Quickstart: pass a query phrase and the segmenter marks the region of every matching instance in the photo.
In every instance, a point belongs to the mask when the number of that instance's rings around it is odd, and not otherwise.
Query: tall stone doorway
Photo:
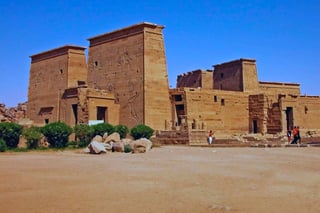
[[[289,130],[293,129],[294,124],[293,113],[293,107],[286,107],[286,118],[287,126],[287,130]]]

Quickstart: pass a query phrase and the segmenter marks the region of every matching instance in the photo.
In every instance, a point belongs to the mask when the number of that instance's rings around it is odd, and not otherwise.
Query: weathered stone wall
[[[300,95],[300,86],[299,84],[291,83],[270,82],[259,82],[259,93],[264,93],[268,95],[269,96],[278,96],[278,94],[287,94],[296,95]]]
[[[237,60],[219,64],[214,66],[214,89],[221,90],[238,91],[251,92],[256,92],[258,87],[258,80],[256,68],[255,60],[249,59],[241,59]]]
[[[120,105],[116,103],[115,104],[115,99],[114,94],[110,93],[107,91],[102,90],[98,90],[90,88],[91,89],[87,89],[87,95],[86,93],[87,101],[88,119],[91,120],[96,120],[97,118],[97,107],[106,107],[106,109],[105,122],[114,125],[118,125],[119,123],[120,109]]]
[[[267,133],[267,122],[268,118],[267,114],[268,110],[266,103],[266,96],[262,94],[258,94],[260,95],[250,95],[249,98],[249,132],[252,133],[263,133],[263,134]],[[254,127],[254,122],[256,122],[256,127]]]
[[[144,86],[143,90],[144,94],[144,123],[150,126],[155,129],[164,130],[166,127],[166,122],[171,119],[171,109],[169,91],[168,75],[166,61],[164,43],[162,32],[163,27],[157,26],[158,27],[153,26],[144,29]]]
[[[259,86],[258,79],[257,70],[255,60],[249,59],[241,59],[242,63],[243,87],[243,91],[245,92],[254,93],[258,93],[259,89],[258,91]]]
[[[165,120],[170,118],[170,107],[168,85],[168,80],[162,32],[163,27],[156,25],[144,23],[136,25],[89,39],[90,43],[88,65],[89,69],[88,78],[88,83],[89,87],[104,89],[115,94],[117,103],[120,103],[120,123],[132,127],[141,123],[145,123],[155,129],[164,129],[165,125]]]
[[[182,87],[199,88],[209,89],[213,89],[213,72],[210,70],[205,70],[207,71],[201,70],[196,70],[194,71],[185,73],[181,75],[178,75],[177,79],[177,83],[176,87],[178,88]]]
[[[208,144],[207,139],[207,131],[203,130],[190,130],[172,131],[166,130],[168,131],[157,131],[156,134],[157,141],[161,143],[162,144],[178,144],[197,145],[206,145]]]
[[[285,112],[286,107],[292,107],[293,111],[293,117],[294,125],[300,127],[300,131],[303,135],[310,131],[320,134],[320,121],[319,123],[320,113],[319,107],[320,105],[320,97],[318,96],[294,96],[286,95],[288,96],[283,96],[281,99],[281,103],[280,103],[282,111],[282,119],[284,122],[283,126],[285,127],[286,123],[285,122],[286,116],[284,112]]]
[[[216,90],[208,90],[189,88],[184,88],[183,92],[181,92],[183,100],[179,102],[175,102],[172,104],[180,105],[184,105],[184,113],[186,116],[188,128],[191,129],[194,127],[194,129],[214,130],[215,134],[243,133],[248,133],[248,121],[249,117],[248,106],[248,94],[239,92],[224,91]],[[173,90],[171,94],[177,94],[177,90]],[[173,101],[174,97],[172,97]]]
[[[61,101],[64,90],[71,86],[77,85],[78,80],[86,81],[86,67],[84,51],[85,48],[74,46],[65,46],[31,56],[31,62],[29,82],[27,113],[27,117],[34,121],[35,124],[44,124],[46,119],[49,122],[57,121],[61,119],[61,116],[66,117],[67,121],[69,115],[65,111],[66,109]]]

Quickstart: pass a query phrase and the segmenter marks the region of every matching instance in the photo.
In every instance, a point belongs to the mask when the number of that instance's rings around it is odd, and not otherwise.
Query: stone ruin
[[[0,103],[0,122],[18,122],[26,118],[27,103],[26,102],[24,103],[19,103],[18,106],[14,107],[10,107],[8,109],[4,103]]]

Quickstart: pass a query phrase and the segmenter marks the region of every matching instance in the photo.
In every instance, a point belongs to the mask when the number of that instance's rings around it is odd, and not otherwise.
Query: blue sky
[[[180,1],[169,0],[155,1],[137,0],[133,1],[85,0],[57,0],[53,1],[39,0],[13,0],[0,2],[0,47],[0,72],[1,76],[0,91],[0,103],[5,103],[7,107],[15,106],[19,103],[27,101],[30,61],[28,56],[68,44],[88,47],[88,38],[142,22],[149,22],[165,26],[164,33],[169,82],[170,86],[175,87],[177,75],[197,69],[211,69],[213,65],[241,58],[251,58],[257,60],[258,77],[260,81],[301,83],[301,94],[314,95],[320,95],[319,77],[320,63],[320,3],[315,0],[262,0],[246,1],[242,0]]]

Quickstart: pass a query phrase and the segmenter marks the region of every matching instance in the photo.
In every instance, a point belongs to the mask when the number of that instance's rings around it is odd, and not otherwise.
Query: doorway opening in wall
[[[99,106],[97,108],[97,120],[103,120],[104,122],[108,122],[107,115],[107,107],[103,107]]]
[[[183,104],[181,105],[176,105],[176,111],[177,121],[177,125],[180,126],[182,121],[182,119],[185,115],[184,105]]]
[[[78,121],[78,105],[76,104],[72,104],[72,108],[74,117],[75,125],[77,125]]]
[[[258,133],[258,124],[257,120],[253,120],[253,133]]]
[[[293,107],[286,107],[286,116],[287,126],[287,130],[289,130],[293,129],[294,124],[293,113]]]
[[[49,124],[49,119],[46,118],[45,120],[45,124]]]

